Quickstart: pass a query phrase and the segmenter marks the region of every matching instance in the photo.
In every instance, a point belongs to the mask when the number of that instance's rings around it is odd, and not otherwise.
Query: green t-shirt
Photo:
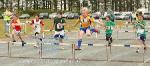
[[[142,21],[140,21],[136,24],[135,25],[136,29],[145,29],[146,23],[143,19]],[[142,25],[143,25],[143,26],[142,27]]]
[[[66,23],[64,19],[63,18],[59,18],[58,17],[54,18],[54,21],[55,31],[60,31],[64,30],[64,26],[60,25],[59,24],[59,23],[64,24],[62,23]]]
[[[146,34],[145,25],[146,27],[146,23],[143,19],[142,21],[139,21],[139,23],[135,24],[136,32],[140,34]]]
[[[115,23],[111,21],[107,21],[106,23],[105,21],[106,31],[105,30],[106,34],[112,34],[113,30],[113,28],[115,25]]]

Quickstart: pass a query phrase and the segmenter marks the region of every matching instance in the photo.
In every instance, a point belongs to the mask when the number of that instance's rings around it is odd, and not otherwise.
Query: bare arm
[[[75,27],[80,23],[80,19],[78,19],[75,24],[75,25],[72,26]]]

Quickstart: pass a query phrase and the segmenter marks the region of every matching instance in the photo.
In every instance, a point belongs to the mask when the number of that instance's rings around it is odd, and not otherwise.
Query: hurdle
[[[82,46],[89,46],[87,47],[92,46],[92,47],[95,46],[106,47],[106,51],[107,53],[105,54],[109,56],[107,56],[105,60],[95,59],[85,59],[79,58],[81,59],[77,58],[76,57],[75,44],[64,43],[63,45],[65,46],[69,46],[67,45],[71,46],[71,49],[70,50],[72,51],[71,55],[72,53],[72,58],[43,58],[42,56],[43,52],[42,52],[44,47],[42,46],[45,44],[52,45],[51,43],[45,43],[43,44],[42,45],[41,43],[40,48],[36,49],[39,51],[39,57],[36,58],[39,59],[37,58],[42,59],[59,59],[66,60],[70,60],[77,61],[75,60],[82,61],[105,61],[120,62],[134,62],[141,63],[145,62],[144,55],[145,57],[145,54],[141,55],[143,56],[143,61],[132,61],[128,60],[130,61],[116,60],[111,60],[111,55],[108,55],[108,52],[109,50],[107,48],[109,47],[105,44],[82,44]],[[143,47],[139,45],[133,45],[127,44],[123,45],[119,44],[113,44],[112,47],[126,47],[130,48],[135,47]],[[8,45],[8,57],[11,58],[18,58],[16,57],[11,56],[11,45],[13,42],[1,42],[3,43],[7,43]],[[30,45],[35,44],[37,43],[27,43],[27,45]],[[14,42],[15,45],[16,44],[22,44],[19,42]],[[24,58],[26,57],[17,57],[20,58]],[[149,47],[150,47],[150,45],[146,46]],[[28,57],[26,58],[31,58],[32,57]],[[150,62],[146,62],[149,63],[150,63]]]
[[[130,61],[120,60],[111,60],[111,51],[110,53],[107,47],[108,47],[108,46],[104,44],[96,45],[86,44],[82,44],[82,46],[105,46],[106,48],[106,53],[107,57],[106,58],[108,59],[102,61],[106,61],[119,62],[130,62],[141,63],[145,62],[145,57],[144,59],[145,55],[145,52],[142,53],[142,58],[141,56],[142,60],[143,61],[132,61],[128,60]],[[117,45],[112,45],[112,47],[125,47],[129,48],[136,47],[142,47],[139,45],[128,45],[130,44],[123,45],[119,45],[115,44]],[[76,60],[87,61],[101,61],[103,60],[93,59],[83,59],[79,58],[81,59],[74,57],[72,58]],[[72,55],[75,56],[77,54],[75,53]],[[146,46],[149,47],[150,47],[150,46]],[[147,63],[149,63],[148,61]]]

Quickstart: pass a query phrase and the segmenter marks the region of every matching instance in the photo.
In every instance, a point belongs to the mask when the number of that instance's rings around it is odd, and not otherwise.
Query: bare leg
[[[35,35],[35,39],[37,43],[33,46],[36,48],[40,47],[39,46],[40,41],[39,40],[39,33],[37,32],[33,35]]]
[[[13,29],[12,34],[12,41],[15,42],[16,42],[15,38],[15,34]]]
[[[23,46],[26,44],[23,40],[19,32],[18,35],[18,36],[22,43],[22,47]]]
[[[91,36],[91,32],[88,28],[86,31],[86,35],[89,36]]]
[[[22,37],[21,36],[19,32],[18,36],[21,41],[23,41]]]

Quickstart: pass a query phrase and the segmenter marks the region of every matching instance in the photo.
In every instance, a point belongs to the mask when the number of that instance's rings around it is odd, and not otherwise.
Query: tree
[[[54,7],[54,11],[57,11],[57,3],[58,1],[57,0],[53,0]]]
[[[64,1],[64,11],[66,11],[66,0],[62,0]]]

